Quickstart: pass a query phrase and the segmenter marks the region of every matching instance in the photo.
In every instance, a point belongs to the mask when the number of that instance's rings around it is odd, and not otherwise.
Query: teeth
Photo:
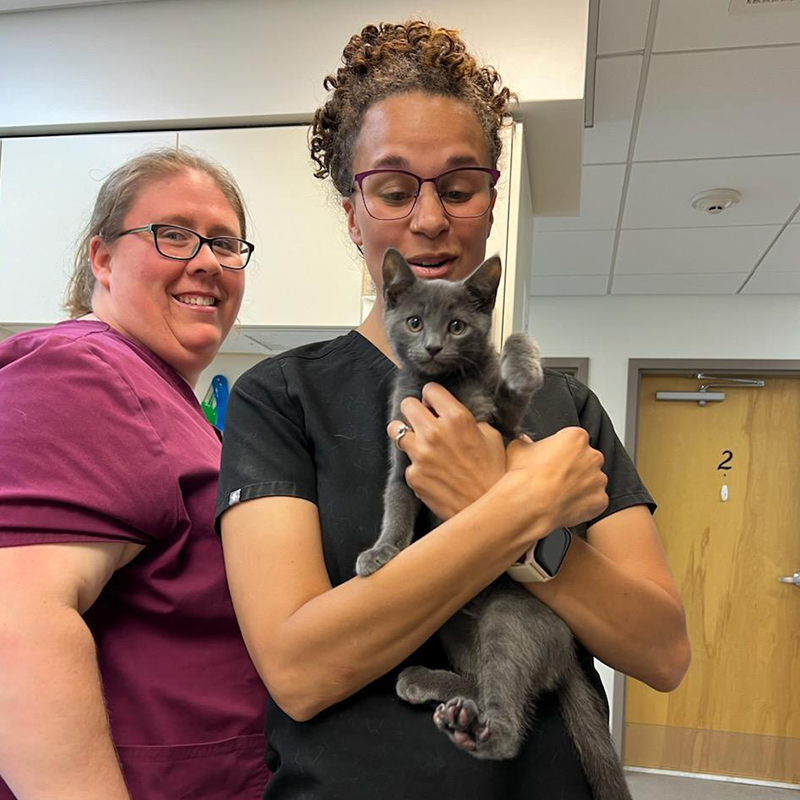
[[[208,306],[212,306],[216,304],[215,298],[206,296],[188,295],[183,295],[181,296],[176,296],[177,300],[182,303],[191,305]]]

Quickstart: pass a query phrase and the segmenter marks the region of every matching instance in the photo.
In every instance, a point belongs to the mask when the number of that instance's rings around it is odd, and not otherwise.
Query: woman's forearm
[[[591,653],[606,664],[661,691],[670,691],[676,688],[688,667],[690,655],[683,605],[667,590],[653,581],[619,565],[576,536],[557,578],[547,583],[525,584],[529,591],[548,605],[560,616]]]
[[[0,614],[0,774],[20,800],[129,800],[110,734],[102,693],[93,638],[77,610],[42,603],[27,614]]]
[[[265,678],[276,701],[296,719],[306,719],[348,696],[391,669],[416,650],[455,613],[506,569],[533,540],[546,533],[548,522],[537,524],[535,512],[519,514],[519,500],[510,496],[509,486],[500,483],[481,499],[409,547],[368,578],[354,578],[309,600],[288,617],[278,630],[278,641],[264,641],[264,648],[279,648],[278,665]]]

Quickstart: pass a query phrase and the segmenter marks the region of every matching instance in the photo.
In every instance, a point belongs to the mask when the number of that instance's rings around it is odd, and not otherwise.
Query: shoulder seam
[[[308,440],[306,425],[305,415],[302,409],[298,404],[291,396],[288,389],[288,382],[287,382],[282,363],[279,360],[277,364],[283,387],[283,392],[287,402],[294,409],[298,416],[298,421],[302,423],[301,428],[304,438]]]
[[[94,346],[94,342],[88,342],[91,346],[87,352],[107,369],[114,373],[126,387],[141,415],[147,422],[148,426],[152,431],[162,450],[162,454],[166,453],[163,441],[146,412],[143,408],[140,399],[126,376],[121,372],[112,364],[104,358],[104,354]],[[170,460],[166,458],[163,459],[172,477],[171,483],[173,487],[179,485]],[[180,515],[179,505],[177,501],[178,494],[173,491],[173,519],[177,520]]]
[[[315,361],[328,356],[333,351],[348,346],[351,340],[347,334],[324,342],[327,346],[322,352],[314,354],[310,354],[295,352],[301,348],[296,348],[287,352],[278,354],[274,358],[279,364],[283,361],[294,359],[310,361]]]

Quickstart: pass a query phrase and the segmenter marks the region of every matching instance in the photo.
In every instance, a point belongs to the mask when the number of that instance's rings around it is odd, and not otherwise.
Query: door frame
[[[655,358],[649,359],[629,359],[627,389],[624,445],[632,460],[636,463],[636,449],[638,441],[638,412],[641,377],[655,375],[673,375],[677,377],[691,377],[698,372],[713,372],[725,376],[769,375],[773,377],[800,377],[800,360],[780,359],[714,359],[697,357],[674,359]],[[626,686],[625,675],[615,670],[613,683],[612,738],[621,759],[624,751]]]
[[[589,357],[551,357],[549,356],[542,359],[542,363],[545,368],[551,368],[560,371],[569,371],[579,381],[585,385],[588,385],[589,371]]]

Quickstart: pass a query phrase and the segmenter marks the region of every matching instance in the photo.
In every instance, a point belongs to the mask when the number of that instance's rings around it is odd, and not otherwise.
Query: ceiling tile
[[[749,272],[756,264],[781,227],[777,226],[746,226],[742,227],[627,230],[621,232],[614,274],[697,273]]]
[[[611,58],[598,59],[596,64],[594,126],[584,131],[584,144],[583,159],[586,164],[620,162],[627,161],[631,130],[642,62],[642,56],[622,56]]]
[[[744,288],[741,294],[800,294],[800,272],[768,272],[762,273],[758,270]]]
[[[597,50],[598,54],[617,53],[644,50],[648,21],[651,4],[649,0],[602,0],[600,7]]]
[[[800,196],[800,155],[653,163],[635,163],[632,168],[623,221],[623,228],[714,227],[748,225],[784,224],[796,207]],[[692,209],[691,200],[697,193],[714,188],[729,188],[738,190],[743,196],[740,203],[717,216]]]
[[[585,295],[606,295],[608,278],[604,276],[589,276],[571,277],[549,276],[534,276],[530,285],[532,296],[549,296],[564,295],[568,296]]]
[[[578,231],[574,232],[541,232],[535,234],[533,246],[533,276],[550,276],[557,275],[566,276],[603,275],[608,276],[610,268],[615,235],[615,231]]]
[[[788,8],[777,3],[763,5],[759,8],[743,13],[729,13],[730,0],[671,0],[660,3],[653,51],[678,50],[791,43],[800,42],[800,11],[796,6]]]
[[[800,128],[800,104],[797,99],[797,80],[787,79],[791,74],[800,75],[800,44],[799,46],[660,55],[654,55],[651,61],[635,152],[635,160],[653,160],[720,157],[778,153],[797,153],[800,149],[797,133]]]
[[[800,272],[800,225],[790,225],[782,233],[758,268],[757,275],[766,272]]]
[[[688,274],[615,275],[612,288],[613,295],[696,295],[701,294],[722,295],[734,294],[747,277],[747,273],[707,273],[703,274],[687,273]]]
[[[617,219],[625,171],[625,165],[588,165],[583,168],[581,178],[581,214],[573,217],[538,217],[534,219],[535,231],[584,230],[601,230],[616,229]]]

